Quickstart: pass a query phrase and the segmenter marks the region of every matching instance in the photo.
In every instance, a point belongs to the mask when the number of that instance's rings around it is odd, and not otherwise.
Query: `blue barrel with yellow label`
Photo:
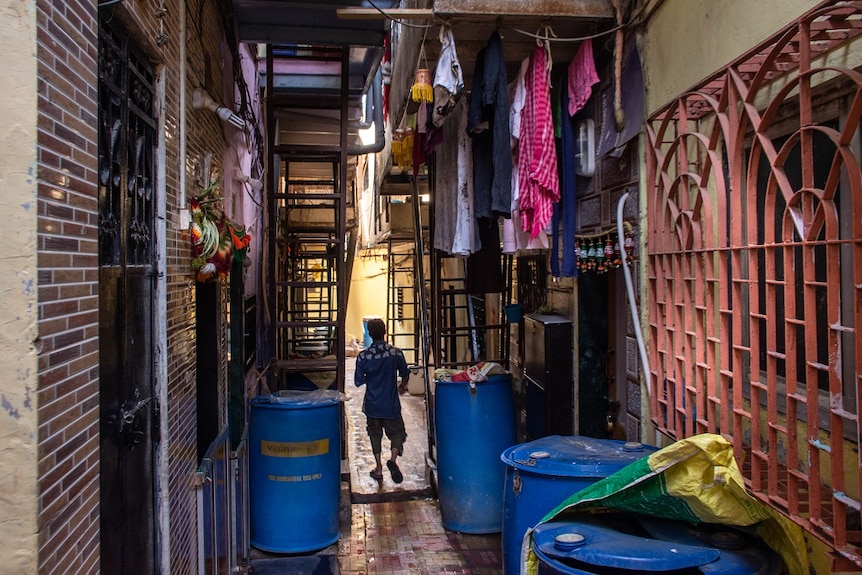
[[[340,496],[340,392],[331,390],[281,392],[278,396],[262,396],[251,399],[249,438],[251,544],[260,550],[279,553],[298,553],[323,549],[339,539],[338,521]]]

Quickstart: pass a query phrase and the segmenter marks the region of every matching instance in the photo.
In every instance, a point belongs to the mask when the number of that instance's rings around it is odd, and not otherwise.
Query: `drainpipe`
[[[375,138],[372,143],[363,145],[352,145],[348,146],[347,154],[353,156],[379,152],[383,150],[385,143],[385,128],[383,118],[382,93],[382,72],[379,66],[373,78],[370,94],[366,94],[366,121],[369,125],[367,108],[369,98],[372,102],[373,110],[373,122],[375,125]]]

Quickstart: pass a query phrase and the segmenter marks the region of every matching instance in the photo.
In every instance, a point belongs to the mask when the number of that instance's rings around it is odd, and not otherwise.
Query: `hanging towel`
[[[433,124],[437,127],[442,126],[443,122],[454,106],[464,87],[462,70],[457,56],[453,34],[449,26],[442,26],[440,30],[440,40],[442,47],[436,67],[433,85],[434,89],[434,101],[432,115]]]
[[[592,41],[588,39],[582,42],[575,56],[568,66],[568,112],[570,116],[582,109],[590,97],[593,85],[600,81],[595,68],[592,45]]]

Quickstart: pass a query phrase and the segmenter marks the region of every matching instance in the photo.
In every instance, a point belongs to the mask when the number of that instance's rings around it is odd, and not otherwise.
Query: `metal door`
[[[156,572],[155,548],[154,450],[156,417],[153,396],[153,318],[155,278],[154,221],[154,166],[155,122],[153,116],[153,76],[144,59],[136,57],[128,42],[128,35],[116,30],[110,21],[103,20],[100,27],[99,62],[99,197],[100,429],[101,573],[151,574]]]

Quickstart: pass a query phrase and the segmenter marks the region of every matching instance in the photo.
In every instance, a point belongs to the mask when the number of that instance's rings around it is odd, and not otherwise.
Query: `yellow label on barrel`
[[[261,454],[265,456],[290,458],[295,457],[305,457],[325,454],[329,452],[329,438],[326,438],[317,440],[305,442],[278,442],[261,440]]]

